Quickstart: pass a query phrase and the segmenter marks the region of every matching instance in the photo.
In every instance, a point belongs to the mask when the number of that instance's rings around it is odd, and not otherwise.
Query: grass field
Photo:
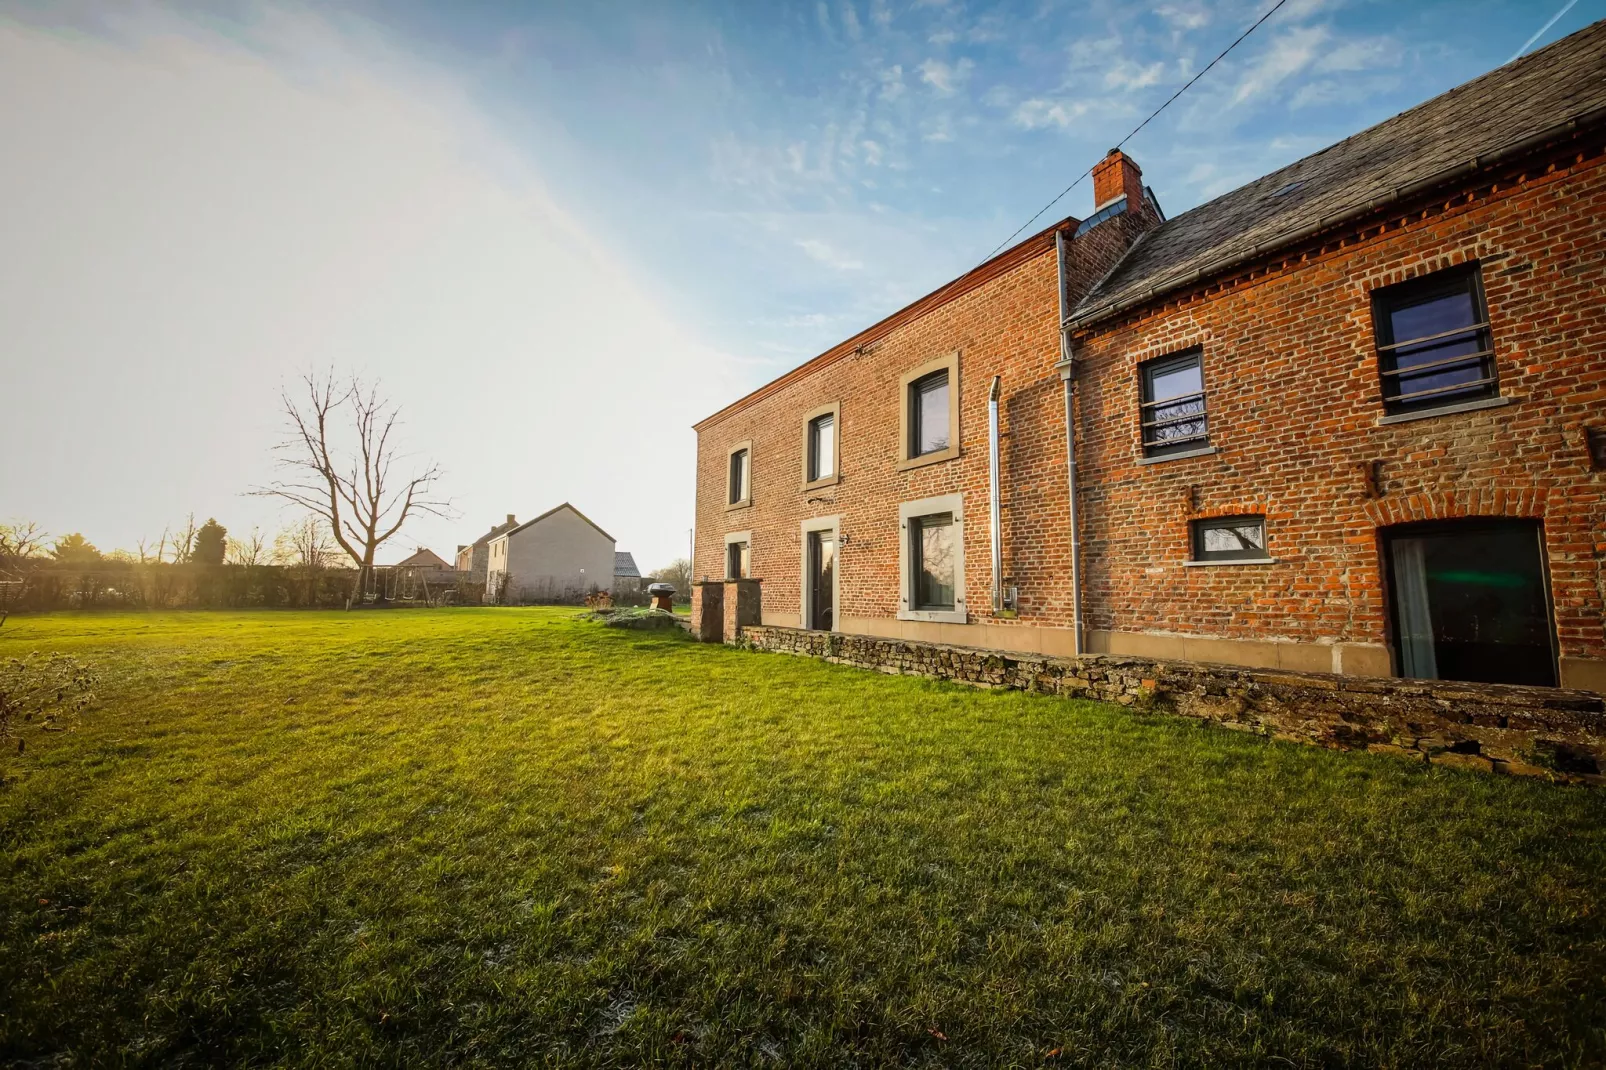
[[[92,660],[107,677],[100,711],[28,751],[0,798],[0,1063],[436,1065],[1600,1066],[1606,1053],[1606,794],[1267,742],[1182,721],[1038,696],[980,691],[581,623],[567,609],[16,617],[0,628],[0,656],[59,649]]]

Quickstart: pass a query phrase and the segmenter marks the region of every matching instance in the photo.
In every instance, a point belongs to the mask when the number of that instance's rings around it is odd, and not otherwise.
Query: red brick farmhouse
[[[1053,225],[699,423],[694,612],[705,635],[745,624],[1063,656],[1102,654],[1308,672],[1606,689],[1606,26],[1603,22],[1175,218],[1166,219],[1133,160],[1115,151],[1095,169],[1093,214]]]

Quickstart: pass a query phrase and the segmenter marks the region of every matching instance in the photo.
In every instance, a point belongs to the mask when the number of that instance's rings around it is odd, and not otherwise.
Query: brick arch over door
[[[1471,489],[1439,493],[1397,494],[1367,503],[1365,507],[1369,519],[1379,528],[1414,522],[1475,517],[1499,517],[1541,519],[1545,518],[1548,501],[1548,488],[1530,486]]]

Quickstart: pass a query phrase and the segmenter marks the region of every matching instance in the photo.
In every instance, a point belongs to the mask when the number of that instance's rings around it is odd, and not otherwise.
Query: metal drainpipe
[[[993,595],[993,612],[998,613],[1003,610],[1000,480],[1000,445],[999,402],[1001,390],[1001,376],[995,375],[992,380],[988,396],[990,503]]]
[[[1085,653],[1082,614],[1080,552],[1074,423],[1074,401],[1075,367],[1071,352],[1067,320],[1067,251],[1063,231],[1057,231],[1055,237],[1057,266],[1059,322],[1061,360],[1057,364],[1064,387],[1063,394],[1067,465],[1068,514],[1071,554],[1071,590],[1073,621],[1073,651],[1078,657]]]

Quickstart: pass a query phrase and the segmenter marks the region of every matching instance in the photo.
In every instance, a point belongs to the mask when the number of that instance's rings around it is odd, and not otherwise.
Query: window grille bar
[[[1381,375],[1389,376],[1413,375],[1430,370],[1443,368],[1460,363],[1480,362],[1494,355],[1492,350],[1482,350],[1474,353],[1465,354],[1426,363],[1381,370]]]
[[[1385,352],[1404,347],[1412,346],[1460,334],[1469,333],[1486,329],[1491,325],[1487,320],[1479,323],[1434,334],[1378,346],[1379,352]]]
[[[1482,379],[1446,386],[1388,396],[1386,400],[1392,403],[1403,402],[1450,392],[1463,391],[1485,386],[1491,385],[1497,382],[1496,377],[1491,376]]]
[[[1154,437],[1145,438],[1144,446],[1151,449],[1182,444],[1207,438],[1207,432],[1200,432],[1192,435],[1160,438]]]
[[[1167,426],[1178,424],[1196,422],[1206,422],[1207,414],[1203,411],[1195,413],[1151,421],[1141,421],[1141,427],[1148,428]]]
[[[1205,391],[1200,391],[1189,394],[1179,395],[1153,401],[1142,402],[1140,407],[1147,408],[1177,404],[1197,398],[1202,400],[1205,396]]]

